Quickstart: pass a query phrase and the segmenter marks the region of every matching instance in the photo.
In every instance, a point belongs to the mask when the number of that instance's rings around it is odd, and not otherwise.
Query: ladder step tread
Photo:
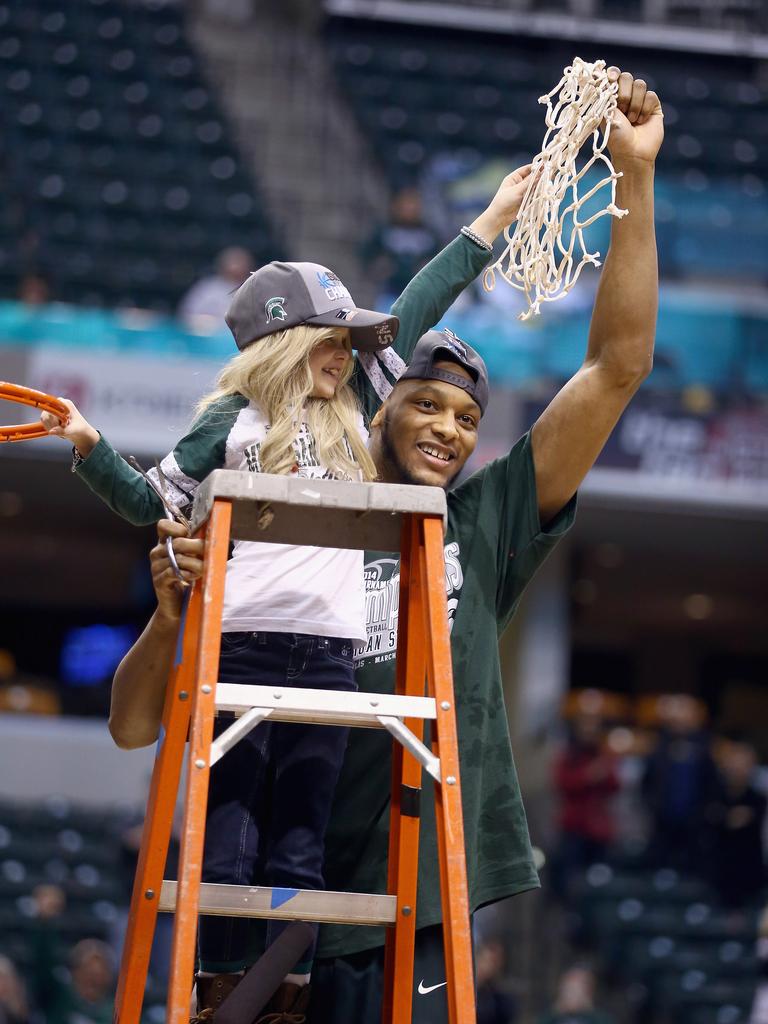
[[[447,503],[443,489],[435,486],[356,482],[298,478],[280,474],[256,474],[246,471],[216,469],[207,476],[196,493],[194,508],[195,513],[208,512],[214,499],[221,498],[252,503],[266,501],[290,504],[309,509],[329,508],[336,512],[386,511],[391,513],[444,515]]]
[[[411,514],[446,517],[446,500],[444,491],[439,487],[294,478],[290,476],[218,469],[207,476],[196,493],[192,515],[192,533],[196,531],[209,516],[215,499],[226,499],[232,502],[232,539],[356,549],[399,550],[402,516]],[[269,517],[262,516],[261,502],[267,502],[273,515]]]
[[[381,727],[380,717],[436,719],[436,704],[434,698],[386,694],[366,693],[226,683],[217,683],[215,700],[217,711],[228,711],[240,715],[255,707],[273,709],[270,718],[282,721],[303,721],[375,727]]]
[[[396,918],[397,897],[391,895],[291,889],[207,883],[200,883],[199,911],[201,915],[299,920],[329,923],[381,926],[393,924]],[[177,881],[163,880],[159,903],[159,911],[174,912],[176,905]]]

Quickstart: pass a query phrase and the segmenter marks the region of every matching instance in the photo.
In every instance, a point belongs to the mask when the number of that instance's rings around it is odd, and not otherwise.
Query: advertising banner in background
[[[688,409],[680,397],[639,392],[615,428],[585,483],[584,492],[649,500],[768,508],[768,410],[761,408],[715,408],[701,412]],[[524,424],[532,424],[547,404],[538,400],[522,402],[522,416]]]
[[[734,504],[768,508],[768,410],[758,406],[714,407],[701,411],[687,406],[680,395],[639,391],[614,430],[583,488],[583,493],[620,498],[721,505]],[[142,355],[135,353],[101,352],[42,344],[26,349],[0,347],[0,378],[15,380],[48,393],[71,398],[82,412],[120,451],[154,456],[166,454],[190,426],[198,399],[210,389],[223,360],[192,355]],[[507,451],[516,438],[533,424],[547,404],[547,399],[527,399],[514,389],[492,388],[491,402],[472,470]],[[2,404],[3,423],[36,419],[36,410]],[[25,443],[26,455],[53,454],[47,440]]]
[[[165,454],[186,431],[193,417],[196,403],[205,392],[211,389],[218,367],[215,361],[186,357],[139,358],[135,355],[103,354],[55,347],[37,346],[27,352],[24,380],[16,381],[53,395],[70,398],[88,420],[118,448],[151,454]],[[36,418],[34,411],[18,406],[12,411],[18,422]],[[44,442],[27,442],[29,452]]]
[[[631,470],[637,474],[683,481],[759,482],[768,485],[768,409],[720,409],[701,413],[687,410],[679,399],[641,393],[635,397],[611,435],[597,462],[599,469]],[[545,406],[541,401],[524,403],[524,418],[532,424]]]

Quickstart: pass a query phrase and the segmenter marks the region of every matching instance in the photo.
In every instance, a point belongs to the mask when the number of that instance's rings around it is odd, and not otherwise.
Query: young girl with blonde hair
[[[366,448],[367,432],[360,401],[350,382],[357,369],[351,348],[383,354],[398,333],[398,316],[357,308],[341,281],[328,268],[308,263],[272,263],[253,274],[235,294],[226,318],[241,351],[219,373],[215,389],[200,401],[194,426],[160,464],[175,505],[188,508],[201,481],[215,468],[350,480],[374,480],[375,468]],[[237,541],[227,567],[219,676],[222,681],[354,690],[354,646],[365,641],[363,551]],[[310,889],[322,888],[323,839],[346,742],[347,730],[339,727],[263,722],[211,770],[203,869],[203,881]],[[151,485],[122,459],[69,402],[71,416],[66,428],[56,425],[50,431],[74,441],[76,470],[111,507],[135,524],[155,521],[164,514]],[[207,1019],[248,965],[248,921],[203,916],[200,926],[199,1020]],[[310,949],[288,978],[289,984],[301,987],[308,978],[313,953]],[[269,922],[267,945],[285,928],[285,922]],[[287,994],[302,1007],[302,992],[292,987]]]
[[[492,252],[482,235],[493,237],[515,216],[525,190],[528,166],[508,175],[488,208],[413,279],[387,315],[356,307],[342,282],[327,268],[311,263],[272,263],[253,274],[235,294],[226,318],[241,352],[222,369],[215,390],[201,401],[192,429],[160,464],[174,503],[183,509],[190,505],[202,480],[216,468],[371,481],[376,473],[365,446],[366,426],[403,372],[419,337],[436,325],[458,295],[486,265]],[[264,722],[234,747],[211,771],[202,879],[211,882],[309,889],[322,888],[323,839],[346,742],[345,728]],[[221,681],[354,690],[353,647],[365,638],[362,552],[238,541],[227,567],[220,668]],[[164,516],[161,502],[151,487],[68,402],[71,417],[65,427],[52,417],[44,419],[51,432],[69,439],[75,447],[73,468],[108,505],[134,524],[148,524]],[[253,921],[203,916],[200,927],[200,972],[198,976],[198,1021],[207,1021],[255,957],[249,942]],[[304,1017],[313,949],[309,949],[267,1009],[298,1024]],[[285,923],[271,921],[266,942],[272,942]]]

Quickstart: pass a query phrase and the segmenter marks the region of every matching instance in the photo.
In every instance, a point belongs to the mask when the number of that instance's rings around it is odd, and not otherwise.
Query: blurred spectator
[[[663,697],[659,702],[661,726],[656,747],[647,759],[642,784],[642,793],[649,810],[652,826],[649,854],[653,864],[687,870],[701,870],[704,820],[704,810],[714,784],[715,772],[710,750],[710,736],[705,728],[702,705],[695,699],[684,694]]]
[[[253,257],[247,250],[237,247],[231,247],[222,251],[217,258],[215,274],[203,278],[192,286],[181,300],[178,309],[178,316],[187,326],[212,330],[224,327],[224,316],[232,298],[234,292],[248,276],[253,268]]]
[[[566,899],[573,874],[591,863],[604,859],[608,848],[615,838],[615,827],[612,798],[619,787],[618,763],[616,756],[603,747],[603,719],[597,711],[579,710],[572,719],[567,745],[556,759],[554,767],[554,784],[560,803],[558,822],[560,832],[558,845],[552,857],[552,882],[556,895],[561,899]]]
[[[0,682],[5,683],[10,682],[16,674],[16,661],[11,651],[5,648],[0,648]]]
[[[756,948],[756,953],[760,966],[760,972],[761,978],[756,989],[749,1019],[749,1024],[768,1024],[768,907],[766,907],[760,918]]]
[[[592,970],[584,966],[574,966],[564,972],[559,979],[556,999],[551,1011],[539,1019],[539,1024],[612,1024],[612,1018],[595,1007],[595,997],[596,979]]]
[[[50,288],[47,280],[38,274],[28,273],[22,277],[18,287],[17,295],[20,302],[29,307],[36,307],[48,304],[51,300],[50,293]]]
[[[30,1015],[25,986],[14,965],[7,957],[0,955],[0,1024],[30,1024]]]
[[[723,903],[734,908],[750,905],[760,893],[766,882],[762,837],[766,811],[766,798],[753,785],[757,761],[756,751],[751,744],[742,740],[729,740],[723,745],[719,760],[719,769],[713,796],[706,810],[707,823],[710,830],[712,881]]]
[[[59,715],[61,710],[61,702],[55,690],[55,683],[37,676],[23,675],[17,672],[15,660],[10,651],[0,647],[0,714],[13,713],[19,715]]]
[[[398,191],[391,201],[389,222],[378,226],[362,248],[361,256],[364,267],[379,290],[378,302],[386,309],[404,289],[413,277],[437,252],[440,246],[438,235],[423,221],[421,196],[418,188],[410,187]]]
[[[477,1024],[511,1024],[517,1018],[516,1003],[512,995],[503,991],[499,984],[503,974],[505,957],[502,943],[496,939],[491,939],[477,946],[475,959],[477,994]]]
[[[66,905],[66,897],[63,889],[54,884],[45,883],[35,886],[32,894],[35,902],[35,915],[39,921],[50,921],[56,919],[64,912]]]
[[[34,954],[35,960],[33,972],[36,1002],[50,1024],[112,1024],[115,987],[115,968],[112,953],[108,946],[98,939],[83,939],[74,946],[67,957],[69,969],[64,971],[61,966],[62,939],[59,926],[65,907],[65,895],[59,887],[47,884],[38,886],[33,893],[36,904],[36,913],[40,926],[34,933]]]
[[[61,710],[61,703],[54,684],[50,681],[39,677],[20,674],[17,669],[15,658],[9,650],[0,648],[0,713],[39,714],[59,714]]]
[[[125,894],[125,905],[119,908],[111,929],[110,940],[116,960],[122,956],[129,914],[129,908],[138,862],[143,830],[143,820],[127,822],[120,831],[120,872]],[[172,914],[158,914],[156,922],[149,969],[153,981],[161,985],[168,984],[170,973],[170,959],[174,919]],[[177,876],[181,829],[183,821],[181,806],[176,807],[163,878],[175,880]]]
[[[97,939],[83,939],[74,946],[69,957],[69,976],[66,981],[51,967],[48,972],[53,983],[46,986],[44,999],[39,1000],[47,1019],[58,1024],[112,1024],[114,1009],[115,981],[115,967],[109,946]]]

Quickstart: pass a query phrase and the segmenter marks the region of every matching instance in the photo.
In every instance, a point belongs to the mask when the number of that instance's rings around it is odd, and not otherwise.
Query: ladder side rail
[[[445,577],[443,524],[439,518],[431,517],[423,519],[424,539],[424,570],[428,624],[426,631],[428,647],[427,669],[428,693],[436,699],[437,717],[432,733],[434,750],[441,758],[441,784],[435,784],[437,829],[449,1017],[449,1024],[475,1024],[476,1018],[474,977],[459,764],[459,755]]]
[[[201,612],[200,588],[194,588],[179,626],[179,657],[172,668],[165,697],[161,733],[153,769],[123,951],[115,1003],[115,1024],[139,1024],[164,873],[189,726],[191,704],[189,697],[194,679],[198,630]]]
[[[397,915],[394,927],[388,931],[385,945],[384,990],[382,1009],[382,1024],[410,1024],[412,1012],[413,966],[415,942],[420,816],[421,763],[397,741],[393,749],[387,892],[397,896]],[[426,664],[424,592],[419,569],[420,521],[415,514],[404,518],[402,531],[398,633],[396,664],[396,693],[412,696],[424,696]],[[410,718],[404,723],[419,741],[423,736],[423,720]]]
[[[232,510],[230,501],[216,498],[205,533],[205,553],[203,577],[199,587],[202,593],[202,613],[200,619],[197,663],[192,698],[191,724],[183,828],[178,871],[177,906],[171,956],[171,975],[168,993],[167,1024],[188,1024],[194,968],[193,963],[196,945],[197,923],[210,766],[210,758],[215,712],[215,693],[218,676],[223,600]]]

